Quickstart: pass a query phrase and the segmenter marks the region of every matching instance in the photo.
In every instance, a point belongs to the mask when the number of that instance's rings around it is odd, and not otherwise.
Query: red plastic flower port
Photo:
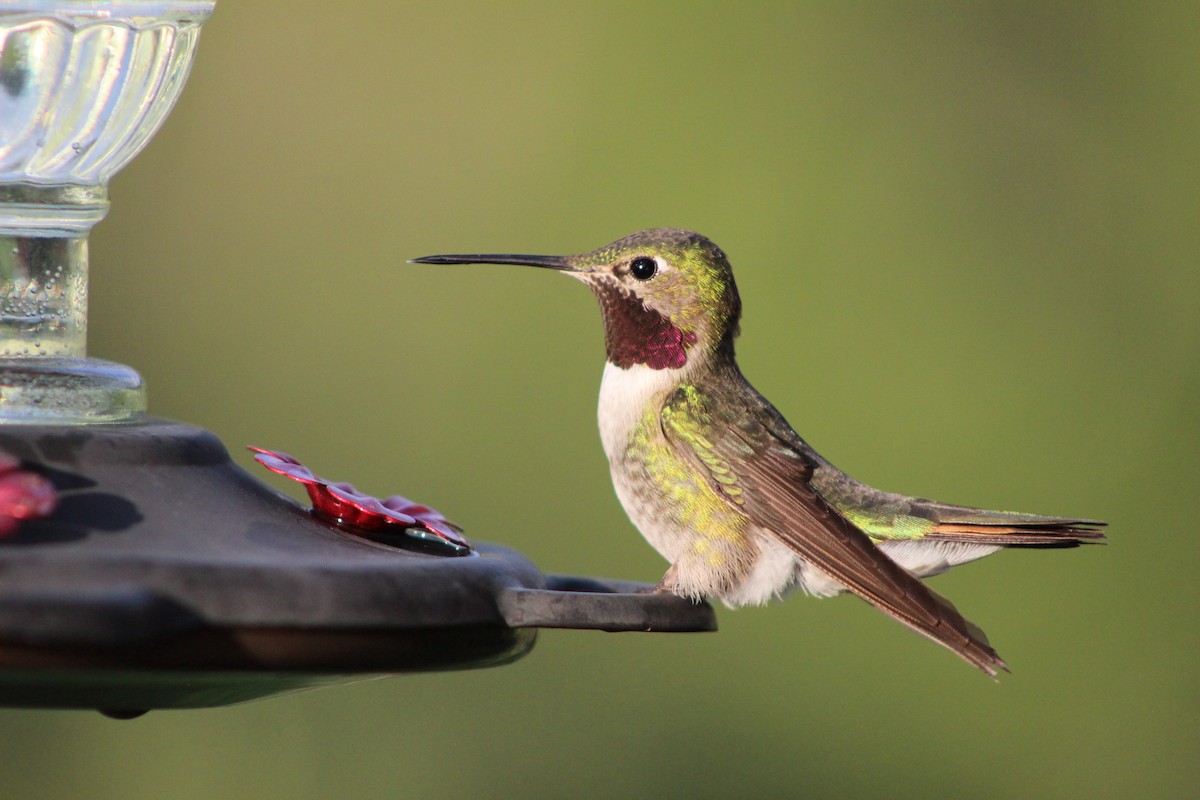
[[[0,453],[0,537],[8,536],[15,532],[23,521],[44,518],[53,512],[57,504],[57,495],[53,484],[43,476],[20,469],[20,460],[6,453]]]
[[[380,541],[393,541],[391,535],[397,536],[395,543],[405,546],[399,537],[408,537],[412,546],[451,555],[468,555],[472,547],[459,528],[434,509],[410,501],[398,495],[381,500],[359,492],[349,483],[333,483],[317,476],[295,458],[287,454],[250,446],[256,460],[268,469],[304,484],[313,505],[312,512],[316,517],[372,539],[372,534],[389,534],[387,539],[380,537]]]

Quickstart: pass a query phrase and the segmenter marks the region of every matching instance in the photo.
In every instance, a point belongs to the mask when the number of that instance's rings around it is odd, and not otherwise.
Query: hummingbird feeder
[[[157,132],[183,88],[212,0],[16,0],[0,7],[0,452],[21,463],[0,462],[0,707],[95,708],[120,718],[152,709],[218,706],[296,689],[386,674],[493,666],[516,660],[533,648],[537,628],[579,628],[613,631],[703,631],[716,629],[712,608],[634,584],[546,575],[520,553],[499,546],[471,544],[436,511],[396,497],[381,501],[320,478],[284,454],[258,451],[264,465],[304,482],[315,500],[312,513],[235,465],[217,436],[194,426],[148,417],[144,384],[134,368],[86,356],[88,233],[108,210],[107,183]]]

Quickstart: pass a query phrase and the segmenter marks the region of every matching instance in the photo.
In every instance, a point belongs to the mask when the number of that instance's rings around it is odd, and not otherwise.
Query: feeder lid
[[[434,555],[355,535],[328,524],[235,465],[216,436],[193,426],[152,419],[137,424],[81,426],[6,426],[0,429],[0,448],[53,482],[60,498],[57,510],[47,519],[30,521],[0,542],[0,706],[102,708],[118,716],[149,708],[221,705],[300,687],[390,673],[489,666],[517,659],[533,647],[536,627],[558,627],[621,631],[708,631],[717,627],[711,607],[623,582],[546,576],[521,553],[485,544],[462,556]]]

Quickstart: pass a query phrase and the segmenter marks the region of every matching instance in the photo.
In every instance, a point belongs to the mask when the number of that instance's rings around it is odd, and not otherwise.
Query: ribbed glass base
[[[74,425],[136,421],[144,416],[147,404],[145,387],[140,375],[128,366],[98,359],[81,357],[33,357],[29,358],[0,358],[0,424],[51,424]]]

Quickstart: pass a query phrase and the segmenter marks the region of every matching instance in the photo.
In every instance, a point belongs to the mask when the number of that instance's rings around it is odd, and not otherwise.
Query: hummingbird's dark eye
[[[647,257],[638,257],[631,262],[630,271],[634,278],[640,281],[646,281],[653,277],[657,271],[657,263],[653,258]]]

